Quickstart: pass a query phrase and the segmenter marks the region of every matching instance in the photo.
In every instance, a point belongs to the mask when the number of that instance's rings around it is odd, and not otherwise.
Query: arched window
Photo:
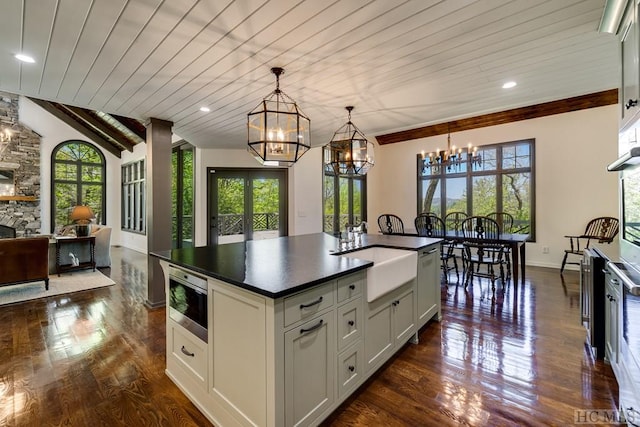
[[[106,161],[101,151],[89,143],[76,140],[70,140],[62,143],[55,147],[52,154],[51,181],[52,185],[51,192],[52,197],[51,210],[51,232],[70,223],[69,215],[75,205],[89,205],[96,216],[96,223],[105,225],[106,212],[105,208],[106,190],[105,180],[106,168]]]

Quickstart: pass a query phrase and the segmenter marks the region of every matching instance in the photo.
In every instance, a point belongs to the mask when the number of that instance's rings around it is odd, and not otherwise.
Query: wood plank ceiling
[[[61,0],[44,2],[35,0],[4,0],[0,17],[0,90],[67,105],[146,121],[150,116],[174,122],[174,133],[202,148],[245,148],[247,113],[276,86],[270,67],[285,67],[280,88],[295,100],[311,119],[313,147],[326,144],[335,130],[346,121],[345,105],[354,105],[353,120],[365,134],[372,136],[613,89],[619,86],[617,37],[597,32],[605,0],[199,0]],[[35,64],[21,63],[12,56],[20,52],[33,56]],[[508,79],[519,84],[508,91],[500,87]],[[199,111],[201,105],[210,108],[209,114]]]

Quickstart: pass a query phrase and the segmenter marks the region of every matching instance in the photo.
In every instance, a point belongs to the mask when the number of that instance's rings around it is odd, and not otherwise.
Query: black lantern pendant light
[[[261,163],[265,165],[282,166],[292,166],[310,147],[310,120],[299,108],[294,100],[279,89],[279,76],[284,73],[283,68],[275,67],[270,70],[276,75],[276,89],[270,94],[253,110],[248,115],[248,151]]]
[[[352,106],[345,107],[348,112],[348,122],[336,131],[332,139],[328,144],[324,146],[324,158],[325,170],[329,171],[341,176],[365,175],[374,164],[374,154],[373,143],[369,142],[365,136],[351,121],[351,111],[355,108]]]

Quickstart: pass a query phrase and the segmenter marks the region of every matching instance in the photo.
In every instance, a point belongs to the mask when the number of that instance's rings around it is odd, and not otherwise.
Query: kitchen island
[[[167,296],[167,374],[202,412],[218,426],[243,425],[285,426],[318,424],[334,410],[374,372],[410,339],[416,340],[418,329],[433,318],[440,319],[440,274],[439,239],[403,236],[363,235],[357,247],[341,245],[337,238],[322,233],[213,246],[180,249],[151,254],[158,257],[165,273]],[[204,334],[195,334],[181,322],[180,310],[187,312],[185,301],[177,301],[170,284],[169,271],[177,271],[207,284],[199,310],[206,310]],[[381,277],[399,281],[385,289],[385,283],[379,284],[373,297],[366,283]],[[415,267],[405,268],[407,262],[415,262]]]

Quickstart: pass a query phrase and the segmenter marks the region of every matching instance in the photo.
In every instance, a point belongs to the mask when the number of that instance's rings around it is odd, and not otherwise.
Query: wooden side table
[[[95,257],[95,236],[84,236],[82,237],[56,237],[56,271],[58,275],[62,272],[92,268],[94,272],[96,266]],[[75,266],[71,264],[61,264],[61,248],[67,243],[87,243],[90,247],[90,261],[80,262],[78,266]]]

